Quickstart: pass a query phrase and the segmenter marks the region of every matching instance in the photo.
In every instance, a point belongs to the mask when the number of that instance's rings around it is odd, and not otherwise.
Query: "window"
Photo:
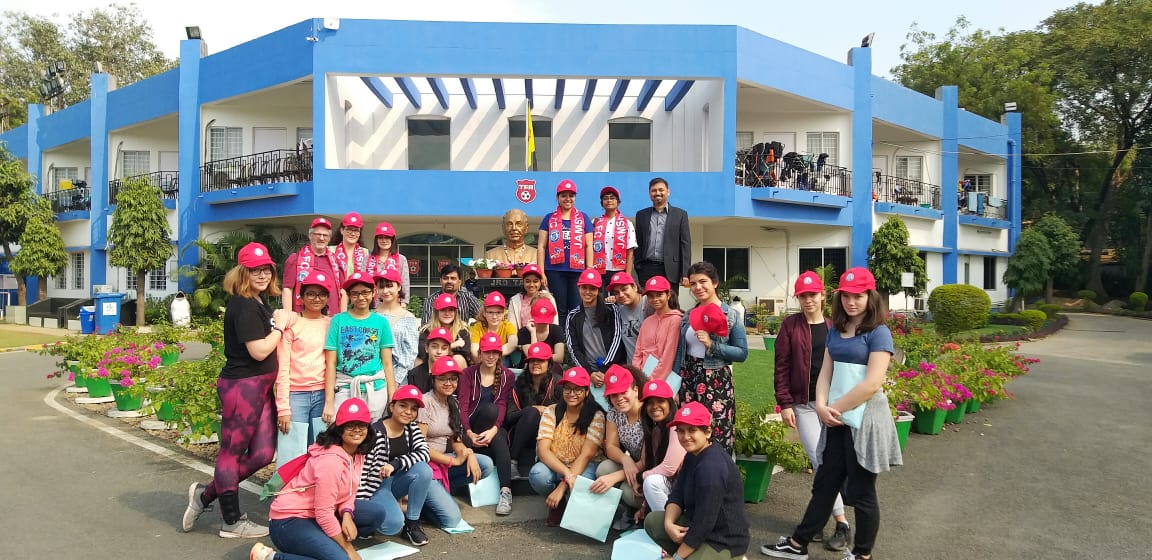
[[[920,181],[923,179],[922,171],[923,167],[923,157],[919,156],[899,156],[895,158],[894,176]]]
[[[817,156],[823,153],[827,153],[829,157],[826,162],[827,164],[837,166],[839,165],[839,132],[809,132],[806,136],[807,144],[806,148],[808,153]]]
[[[800,272],[812,270],[829,264],[833,267],[832,275],[835,279],[847,269],[847,248],[800,248],[798,256]]]
[[[71,267],[72,289],[84,289],[85,253],[80,252],[71,254]]]
[[[416,234],[396,239],[400,253],[405,256],[409,264],[410,280],[413,295],[424,298],[431,292],[440,290],[439,269],[446,263],[459,263],[459,258],[473,258],[473,245],[465,240],[442,234]]]
[[[631,117],[609,121],[609,171],[639,171],[646,172],[651,170],[651,121],[645,119]]]
[[[168,288],[167,262],[164,267],[149,272],[148,277],[148,290],[157,291],[166,291]]]
[[[311,145],[313,137],[313,127],[298,127],[296,130],[296,146]]]
[[[984,259],[983,289],[988,290],[994,290],[998,289],[997,274],[997,257],[989,256],[985,256]]]
[[[552,120],[533,117],[533,132],[535,140],[537,171],[552,171],[552,143],[551,139],[552,129]],[[525,166],[526,136],[527,129],[525,117],[515,117],[509,120],[509,171],[516,171],[524,170]]]
[[[74,167],[57,167],[52,169],[51,191],[48,192],[55,192],[63,189],[61,186],[61,182],[66,181],[73,183],[79,179],[78,168]]]
[[[242,133],[243,129],[239,127],[211,127],[209,130],[209,161],[216,161],[231,158],[242,156]]]
[[[751,148],[754,144],[754,136],[753,132],[747,131],[736,131],[736,149],[739,150]]]
[[[964,182],[968,183],[968,187],[972,190],[990,195],[992,191],[992,174],[970,174],[963,177]]]
[[[66,267],[64,271],[63,269],[58,275],[54,276],[54,288],[60,290],[67,289],[68,278],[67,269]]]
[[[703,252],[703,260],[712,263],[717,269],[721,283],[729,283],[729,289],[745,290],[750,288],[749,252],[749,248],[704,247]]]
[[[121,177],[133,177],[150,173],[150,151],[123,151],[121,154]]]
[[[450,119],[444,118],[409,118],[407,122],[408,132],[408,170],[450,170]]]

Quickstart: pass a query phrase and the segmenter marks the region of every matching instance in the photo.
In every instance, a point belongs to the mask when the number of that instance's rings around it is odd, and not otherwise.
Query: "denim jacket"
[[[739,317],[739,313],[721,301],[720,305],[727,318],[729,333],[728,337],[711,336],[712,344],[704,359],[704,367],[708,369],[717,369],[735,362],[744,362],[748,354],[748,348],[745,328]],[[689,313],[685,312],[679,328],[676,358],[672,371],[679,373],[684,361],[687,350],[684,333],[689,326]]]

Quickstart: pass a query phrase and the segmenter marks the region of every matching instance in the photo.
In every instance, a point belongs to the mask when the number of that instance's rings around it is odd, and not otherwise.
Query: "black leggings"
[[[811,498],[803,518],[792,534],[794,540],[806,546],[814,535],[822,530],[832,512],[837,494],[842,493],[844,504],[854,507],[856,527],[852,552],[856,555],[870,555],[878,532],[880,517],[875,483],[877,475],[863,468],[857,460],[851,429],[845,425],[826,429],[826,442],[821,462],[814,479]]]
[[[471,441],[466,442],[474,451],[486,455],[492,459],[497,472],[498,478],[502,487],[511,487],[511,459],[508,434],[504,427],[500,426],[494,438],[486,447],[475,447]],[[470,415],[471,432],[478,433],[488,430],[496,424],[498,410],[495,403],[482,403]]]
[[[517,417],[514,421],[505,423],[511,432],[510,455],[522,464],[530,465],[535,463],[536,449],[536,443],[541,416],[540,412],[535,407],[529,406],[519,412]]]

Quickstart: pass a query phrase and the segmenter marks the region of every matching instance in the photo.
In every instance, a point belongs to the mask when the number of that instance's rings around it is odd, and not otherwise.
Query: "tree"
[[[114,266],[124,267],[137,278],[137,309],[136,326],[143,326],[145,322],[146,290],[146,276],[148,271],[163,268],[169,258],[174,252],[170,237],[171,233],[159,188],[143,180],[127,180],[119,192],[109,231],[109,262]]]
[[[47,298],[47,277],[63,273],[68,263],[68,257],[63,238],[55,220],[55,215],[49,201],[43,198],[36,197],[25,229],[19,240],[20,250],[12,261],[12,269],[18,276],[35,276],[39,278],[39,299]]]
[[[1035,222],[1031,228],[1042,234],[1047,240],[1052,256],[1051,268],[1045,285],[1045,302],[1051,303],[1055,278],[1067,279],[1078,270],[1080,262],[1080,254],[1082,246],[1079,235],[1060,217],[1052,213],[1048,213]]]
[[[916,297],[925,291],[928,280],[924,261],[920,258],[917,250],[909,245],[909,232],[903,221],[892,215],[875,232],[868,250],[869,268],[875,277],[878,291],[887,296],[901,292],[910,297]],[[901,277],[904,272],[914,273],[914,288],[903,288]]]
[[[0,142],[0,244],[2,244],[6,260],[11,263],[14,259],[12,245],[18,243],[29,220],[34,198],[33,188],[35,180],[25,169],[22,163],[18,160]],[[18,305],[27,305],[27,289],[24,275],[17,274],[18,294]]]
[[[1026,296],[1038,293],[1044,289],[1052,269],[1053,255],[1047,238],[1039,231],[1034,228],[1029,228],[1023,231],[1018,241],[1015,253],[1010,257],[1002,279],[1005,284],[1016,291],[1013,303],[1014,308]]]
[[[100,62],[106,72],[116,77],[121,87],[174,67],[174,62],[166,58],[152,41],[151,27],[134,4],[125,5],[113,4],[107,7],[71,14],[66,21],[14,11],[5,11],[0,26],[0,97],[13,101],[11,121],[12,127],[26,123],[26,102],[40,101],[39,87],[42,73],[49,63],[61,62],[65,63],[65,77],[72,90],[64,94],[64,103],[70,105],[90,97],[90,70],[95,62]]]

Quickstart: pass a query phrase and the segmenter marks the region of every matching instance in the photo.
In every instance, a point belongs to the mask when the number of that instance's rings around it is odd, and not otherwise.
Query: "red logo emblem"
[[[420,261],[416,259],[408,260],[409,271],[410,275],[418,275],[420,272]]]
[[[536,181],[531,179],[522,179],[516,181],[517,188],[516,197],[519,201],[525,204],[528,204],[534,201],[536,197]]]

